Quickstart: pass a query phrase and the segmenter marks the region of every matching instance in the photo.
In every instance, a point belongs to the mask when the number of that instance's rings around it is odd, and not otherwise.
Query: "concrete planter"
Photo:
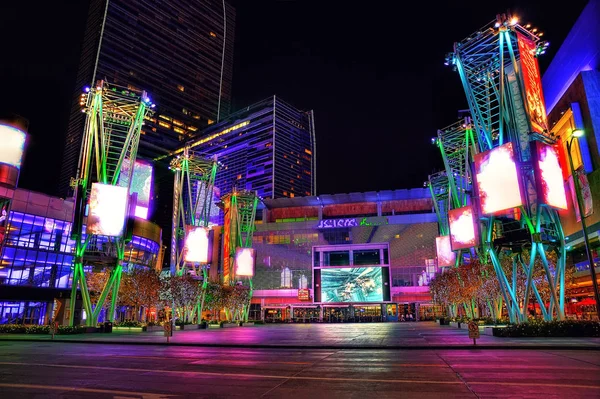
[[[238,324],[242,327],[245,326],[253,326],[254,324],[254,322],[242,322]]]
[[[214,328],[220,328],[220,325],[218,324],[208,324],[208,327],[209,329]]]
[[[238,324],[236,323],[223,323],[222,326],[222,328],[225,328],[238,327]]]
[[[456,328],[461,329],[461,324],[464,324],[460,322],[451,322],[449,323],[451,327],[455,327]]]

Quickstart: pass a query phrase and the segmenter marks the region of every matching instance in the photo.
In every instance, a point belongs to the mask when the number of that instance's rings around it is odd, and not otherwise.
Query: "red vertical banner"
[[[538,62],[535,56],[536,47],[536,43],[532,40],[520,33],[517,33],[522,75],[525,91],[525,101],[528,112],[532,130],[542,134],[548,131],[548,125],[545,105]]]
[[[228,284],[230,279],[231,261],[230,253],[231,251],[231,195],[225,199],[224,203],[224,207],[223,242],[223,282],[226,286]]]

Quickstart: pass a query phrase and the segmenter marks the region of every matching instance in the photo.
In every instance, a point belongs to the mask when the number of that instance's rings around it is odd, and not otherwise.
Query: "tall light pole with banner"
[[[583,136],[584,131],[580,129],[577,129],[572,132],[571,138],[566,142],[568,159],[569,159],[569,163],[573,176],[574,189],[576,196],[578,209],[579,209],[581,224],[586,253],[590,267],[590,271],[596,306],[596,313],[600,321],[600,297],[598,287],[594,261],[593,260],[593,255],[591,252],[585,219],[585,210],[582,196],[579,184],[579,178],[578,173],[574,168],[571,151],[572,142],[575,138]]]

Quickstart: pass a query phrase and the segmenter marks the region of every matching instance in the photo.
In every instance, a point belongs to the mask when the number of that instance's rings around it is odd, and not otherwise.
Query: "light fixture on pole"
[[[583,236],[585,245],[586,253],[590,267],[590,271],[596,306],[596,312],[600,321],[600,297],[598,289],[597,279],[595,270],[595,266],[592,255],[585,221],[585,211],[582,197],[579,185],[579,179],[577,172],[574,168],[572,159],[571,148],[573,140],[584,135],[584,131],[581,129],[574,129],[571,134],[571,138],[566,142],[567,148],[567,153],[574,184],[574,188],[577,200],[577,204],[579,209]]]

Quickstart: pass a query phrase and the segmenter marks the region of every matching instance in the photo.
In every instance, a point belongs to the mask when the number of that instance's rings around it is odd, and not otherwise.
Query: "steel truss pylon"
[[[74,259],[69,324],[73,326],[77,288],[80,287],[85,311],[87,315],[86,325],[95,326],[108,294],[112,291],[111,306],[106,317],[109,321],[113,319],[119,291],[125,248],[130,239],[125,235],[118,237],[108,237],[86,234],[83,230],[85,216],[84,211],[88,202],[92,182],[113,185],[122,185],[120,178],[122,167],[128,165],[128,179],[121,179],[128,182],[128,191],[132,176],[144,119],[150,112],[153,105],[145,92],[138,92],[99,80],[95,87],[87,88],[81,97],[80,103],[86,115],[85,128],[80,155],[77,178],[71,182],[75,190],[75,207],[71,235],[76,244]],[[111,275],[104,287],[96,306],[92,309],[84,268],[87,263],[101,264],[111,268]]]
[[[171,248],[171,275],[180,275],[186,272],[198,277],[202,274],[205,282],[207,282],[206,264],[197,264],[185,260],[185,244],[191,227],[202,227],[208,229],[213,197],[215,179],[219,164],[216,158],[206,158],[185,147],[183,153],[172,160],[169,168],[174,171],[174,183]]]
[[[528,302],[532,291],[536,295],[545,319],[564,319],[565,272],[566,254],[563,230],[557,212],[543,203],[537,198],[530,143],[537,140],[552,145],[543,109],[542,121],[533,120],[526,93],[519,44],[525,41],[535,44],[535,56],[544,52],[547,43],[540,41],[538,36],[518,24],[515,18],[503,14],[461,42],[455,43],[454,52],[447,55],[446,64],[451,64],[459,74],[468,101],[472,120],[474,149],[468,157],[472,163],[472,155],[511,142],[515,151],[515,158],[519,171],[521,191],[525,193],[525,204],[519,208],[520,217],[480,216],[482,239],[481,252],[489,257],[495,269],[510,319],[514,322],[527,320]],[[517,267],[522,267],[527,277],[525,294],[522,300],[518,299],[516,281],[510,282],[501,266],[500,256],[512,257],[515,275]],[[548,307],[540,297],[532,274],[537,259],[543,266],[551,294]],[[496,239],[514,227],[526,230],[530,238],[519,242],[508,243]],[[448,149],[445,144],[440,147],[447,172],[454,168],[444,152]],[[522,248],[530,250],[531,258],[526,265],[519,253]],[[549,265],[546,254],[553,251],[558,255],[556,265]]]
[[[223,280],[224,284],[233,284],[236,280],[234,265],[234,260],[237,248],[252,248],[252,243],[253,235],[255,228],[255,217],[259,198],[255,191],[233,189],[232,193],[223,196],[221,203],[224,213],[223,250]],[[248,302],[244,307],[243,312],[243,318],[247,322],[253,290],[253,284],[252,277],[248,277],[248,282],[250,290]]]

